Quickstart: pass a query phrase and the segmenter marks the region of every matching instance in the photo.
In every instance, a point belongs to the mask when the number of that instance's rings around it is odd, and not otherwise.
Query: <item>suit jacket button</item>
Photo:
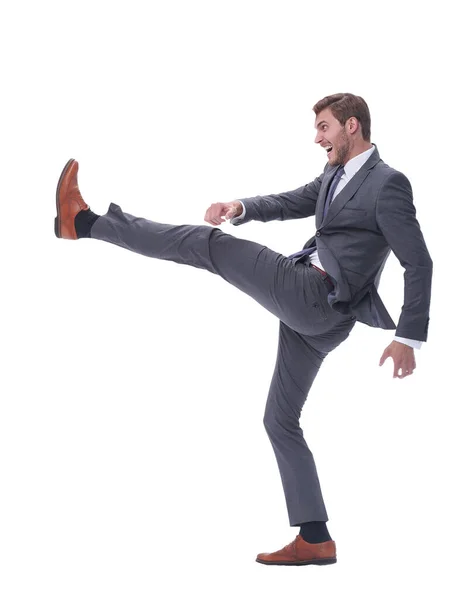
[[[320,237],[321,234],[320,231],[316,231],[316,237]]]

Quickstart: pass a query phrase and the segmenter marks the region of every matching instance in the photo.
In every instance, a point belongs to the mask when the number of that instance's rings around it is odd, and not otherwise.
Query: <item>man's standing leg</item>
[[[273,553],[262,553],[257,556],[257,561],[266,564],[329,564],[336,561],[336,549],[327,529],[326,524],[328,517],[313,456],[307,445],[299,423],[302,409],[312,385],[327,354],[347,338],[354,325],[352,320],[346,320],[337,325],[328,333],[323,336],[311,337],[300,334],[280,322],[279,342],[276,362],[267,401],[264,418],[264,424],[274,450],[283,485],[289,518],[290,526],[300,526],[300,531],[294,541],[281,550]]]
[[[328,521],[328,516],[323,499],[313,455],[308,447],[299,423],[302,409],[317,374],[322,364],[324,357],[309,346],[302,335],[280,322],[278,350],[275,367],[268,395],[263,422],[267,433],[274,450],[281,476],[291,527],[310,521]]]

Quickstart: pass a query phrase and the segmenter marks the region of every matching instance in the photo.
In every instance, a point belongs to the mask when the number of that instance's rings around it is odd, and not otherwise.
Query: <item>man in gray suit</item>
[[[416,366],[413,350],[427,340],[432,272],[432,263],[416,215],[410,183],[404,175],[385,164],[370,139],[370,116],[367,104],[361,97],[350,94],[336,94],[322,99],[314,106],[316,134],[315,142],[327,152],[328,161],[322,174],[310,183],[287,193],[255,197],[227,203],[212,204],[205,214],[205,221],[216,226],[229,219],[236,226],[254,220],[265,222],[315,216],[316,233],[302,249],[289,257],[274,252],[265,246],[224,233],[217,227],[163,224],[126,214],[117,204],[112,204],[102,217],[91,211],[81,196],[77,182],[78,163],[72,159],[65,166],[57,186],[57,214],[54,231],[58,237],[75,240],[84,237],[106,241],[147,256],[202,268],[220,276],[253,298],[280,320],[278,353],[265,410],[264,424],[275,453],[283,485],[290,525],[300,527],[299,533],[291,543],[276,552],[259,554],[256,560],[264,564],[285,565],[330,564],[336,562],[336,547],[325,524],[328,520],[314,460],[299,424],[303,404],[325,357],[346,339],[357,321],[384,329],[396,329],[396,334],[380,359],[380,366],[390,356],[394,363],[394,377],[403,378],[413,373]],[[391,249],[405,269],[404,305],[396,328],[377,292],[380,277]]]

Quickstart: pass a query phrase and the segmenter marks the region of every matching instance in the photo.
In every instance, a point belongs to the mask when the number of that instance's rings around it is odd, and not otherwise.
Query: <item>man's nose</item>
[[[318,144],[322,141],[322,137],[317,131],[316,136],[314,141],[317,145]]]

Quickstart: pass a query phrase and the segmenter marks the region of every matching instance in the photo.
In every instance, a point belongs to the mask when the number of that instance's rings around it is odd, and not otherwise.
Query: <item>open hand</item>
[[[397,377],[401,379],[405,378],[407,375],[411,375],[416,367],[416,365],[413,348],[400,342],[394,340],[385,350],[380,360],[379,366],[382,366],[386,360],[390,357],[394,360],[394,369],[393,378]]]

